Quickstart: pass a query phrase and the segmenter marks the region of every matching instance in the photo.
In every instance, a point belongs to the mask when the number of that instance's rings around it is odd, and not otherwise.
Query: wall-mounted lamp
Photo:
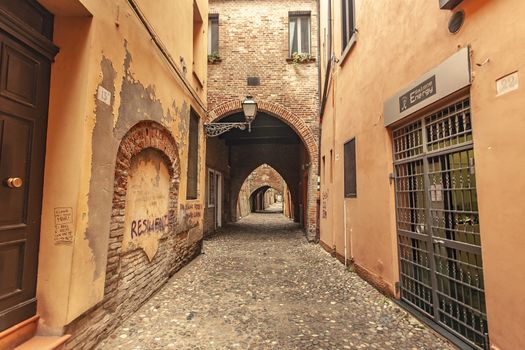
[[[258,109],[258,104],[254,101],[252,96],[247,96],[241,103],[245,119],[245,122],[225,122],[209,123],[204,125],[205,131],[207,137],[213,137],[218,136],[234,128],[237,128],[241,130],[245,130],[248,125],[248,131],[251,132],[251,124],[256,117]]]

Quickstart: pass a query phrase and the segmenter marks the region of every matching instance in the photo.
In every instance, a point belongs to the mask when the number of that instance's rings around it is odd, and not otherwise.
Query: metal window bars
[[[401,299],[476,349],[488,348],[487,327],[480,234],[472,133],[469,98],[463,98],[427,116],[393,130],[393,151],[395,175],[396,203]]]

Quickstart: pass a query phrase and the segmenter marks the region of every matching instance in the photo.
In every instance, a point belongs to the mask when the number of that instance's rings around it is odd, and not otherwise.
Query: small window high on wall
[[[344,186],[345,198],[354,198],[357,196],[356,175],[356,151],[355,138],[344,144]]]
[[[289,15],[289,55],[291,58],[293,53],[306,53],[310,54],[311,39],[310,14],[309,12],[291,12]]]
[[[355,31],[354,0],[342,0],[342,17],[341,21],[342,25],[342,52],[346,51],[352,44],[355,41],[354,38]]]
[[[187,199],[197,199],[198,193],[198,166],[199,144],[199,118],[197,114],[191,109],[189,127],[188,152],[187,184]]]
[[[219,18],[218,14],[212,14],[214,15],[209,15],[208,34],[208,55],[214,54],[218,54],[219,52]]]

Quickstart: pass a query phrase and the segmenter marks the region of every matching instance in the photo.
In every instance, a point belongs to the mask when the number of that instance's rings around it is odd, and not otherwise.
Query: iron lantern
[[[204,125],[205,131],[207,137],[215,137],[220,135],[234,128],[237,128],[241,130],[245,130],[247,126],[250,133],[251,131],[251,124],[254,120],[257,114],[258,109],[258,105],[254,100],[252,96],[247,96],[241,103],[244,115],[245,121],[243,122],[223,122],[207,123]]]
[[[251,124],[255,118],[257,114],[258,108],[257,103],[254,101],[252,96],[246,96],[246,97],[242,103],[242,106],[244,114],[245,119],[248,124]]]

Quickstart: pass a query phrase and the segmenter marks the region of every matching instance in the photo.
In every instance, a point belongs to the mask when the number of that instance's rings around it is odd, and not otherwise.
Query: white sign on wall
[[[111,99],[112,95],[110,91],[101,86],[99,86],[97,92],[97,99],[106,104],[109,105],[111,104]]]
[[[497,95],[499,96],[510,92],[518,89],[519,87],[519,79],[518,72],[514,72],[514,73],[509,74],[501,78],[496,81],[496,85]]]

